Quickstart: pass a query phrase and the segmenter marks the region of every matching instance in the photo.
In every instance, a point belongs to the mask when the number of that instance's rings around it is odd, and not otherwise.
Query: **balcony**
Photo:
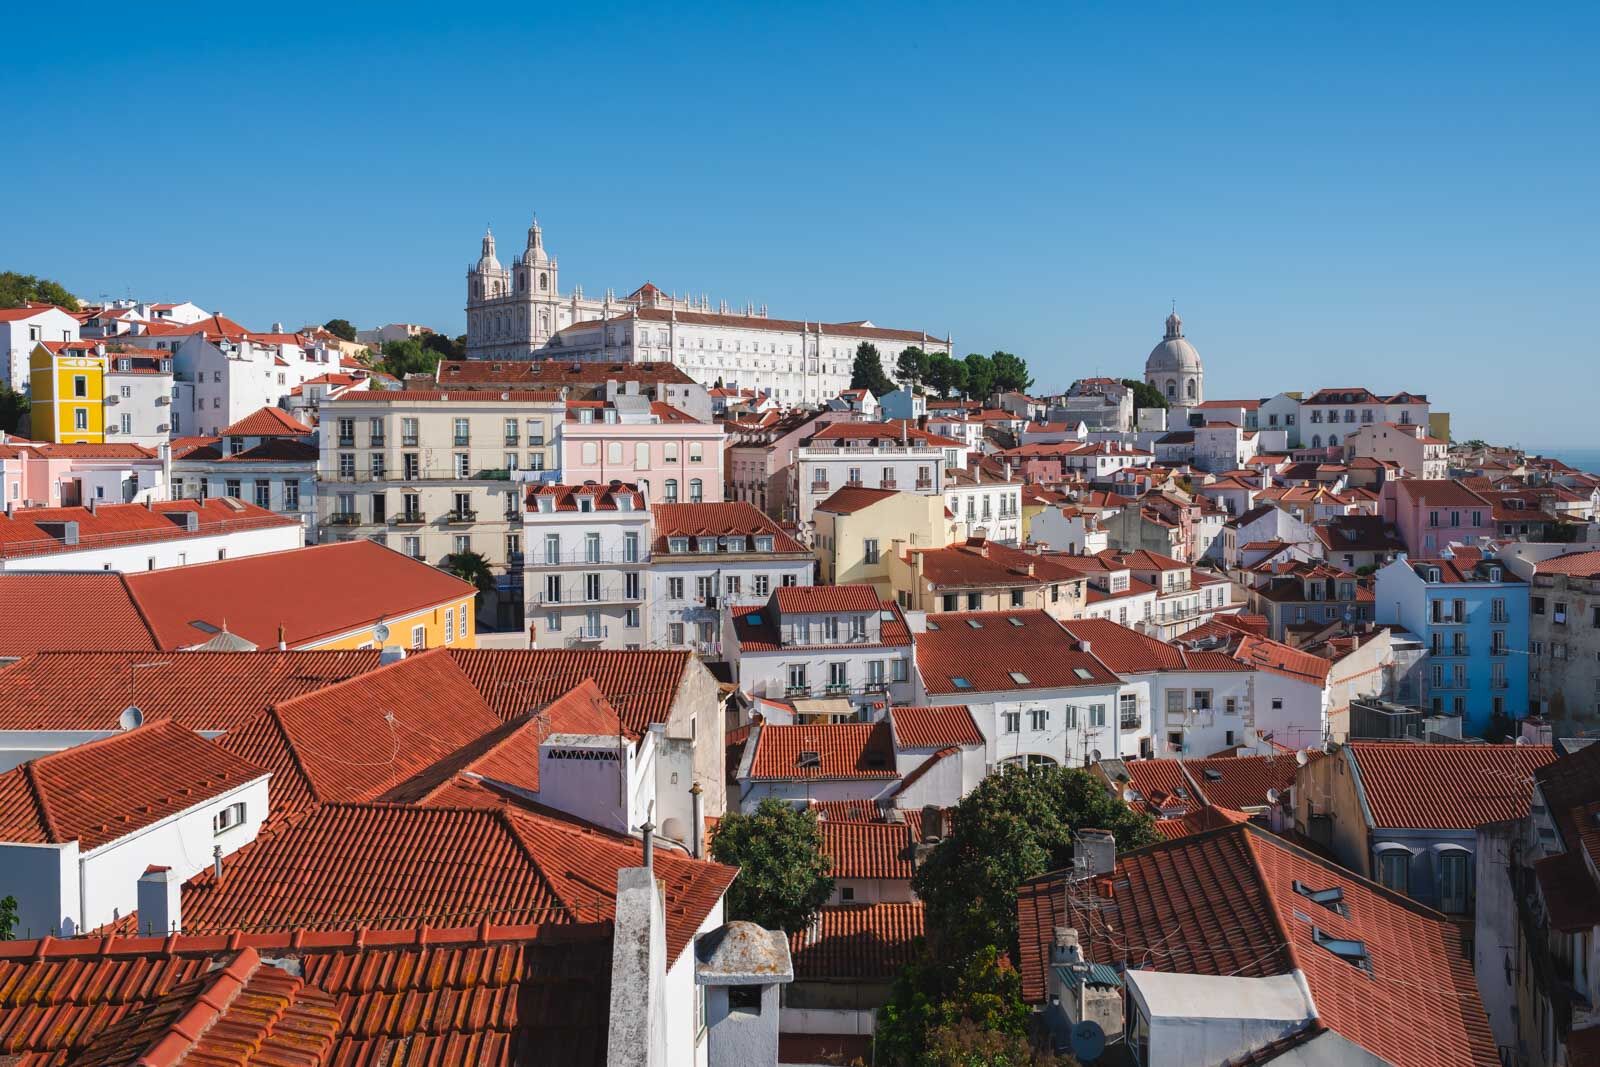
[[[886,478],[881,481],[880,487],[884,489],[892,490],[897,488],[897,480],[893,478]]]
[[[453,447],[470,447],[470,438],[465,436],[458,436],[453,437]]]
[[[352,526],[362,524],[362,518],[358,513],[348,512],[338,512],[329,516],[326,521],[328,525],[343,526]]]
[[[934,480],[930,478],[924,479],[920,478],[915,481],[916,489],[930,489],[934,487]]]
[[[426,514],[420,511],[406,511],[391,517],[390,522],[397,526],[418,526],[425,525],[427,521]]]
[[[811,484],[811,491],[815,494],[819,494],[828,492],[830,487],[829,482],[825,480],[814,480]]]
[[[513,448],[520,447],[520,438],[517,436],[506,436],[503,441],[504,447]]]
[[[384,435],[379,434],[377,435],[372,435],[369,440],[369,446],[373,448],[381,448],[385,447],[386,441]]]
[[[1119,721],[1119,728],[1124,731],[1134,731],[1140,729],[1142,725],[1142,719],[1140,715],[1136,713],[1132,716],[1124,715],[1120,716]]]
[[[419,437],[415,434],[407,434],[402,436],[401,442],[403,447],[417,447],[419,443]]]
[[[609,627],[603,626],[596,630],[582,629],[573,634],[564,636],[564,644],[568,647],[579,647],[596,644],[605,641],[609,634]]]
[[[448,524],[455,525],[475,523],[477,519],[477,511],[473,509],[454,509],[446,513],[445,520]]]
[[[355,439],[353,435],[342,435],[337,438],[337,446],[343,448],[351,448],[355,447]]]

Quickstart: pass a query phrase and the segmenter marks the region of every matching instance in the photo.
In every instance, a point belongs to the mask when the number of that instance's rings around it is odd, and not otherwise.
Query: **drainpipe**
[[[703,810],[703,790],[697,781],[690,789],[692,816],[693,824],[690,837],[693,856],[697,859],[705,859],[705,826]]]

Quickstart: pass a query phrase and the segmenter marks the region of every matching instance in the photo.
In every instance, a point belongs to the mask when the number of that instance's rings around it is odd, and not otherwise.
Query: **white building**
[[[823,404],[849,386],[854,353],[861,342],[876,344],[888,365],[906,346],[950,353],[950,341],[916,331],[881,328],[866,320],[835,324],[769,318],[764,305],[733,312],[725,301],[714,310],[708,297],[671,297],[649,282],[619,300],[610,289],[599,299],[585,297],[581,287],[561,293],[558,260],[545,249],[537,219],[528,228],[526,247],[510,268],[500,265],[492,232],[484,236],[479,260],[467,270],[467,350],[471,359],[541,359],[595,361],[664,361],[676,363],[703,385],[757,389],[787,403]]]
[[[268,812],[268,772],[169,720],[142,726],[137,708],[129,708],[122,733],[47,755],[5,772],[6,839],[0,842],[0,860],[7,872],[7,892],[18,900],[17,937],[74,936],[114,922],[137,909],[142,929],[159,936],[172,932],[151,900],[174,900],[183,881],[254,840]],[[159,868],[162,876],[145,885],[153,868]]]
[[[301,548],[305,542],[304,528],[296,520],[260,509],[235,498],[221,499],[107,504],[91,501],[87,506],[20,508],[8,507],[0,522],[0,571],[102,571],[139,572]]]
[[[535,648],[643,648],[650,641],[645,616],[650,540],[650,516],[644,496],[633,486],[614,481],[606,485],[541,485],[529,490],[523,520],[523,540],[527,547],[524,567],[525,611]]]
[[[173,435],[183,432],[182,411],[174,401],[180,395],[188,395],[187,390],[175,390],[173,362],[170,352],[151,350],[110,350],[104,352],[106,367],[103,379],[104,413],[104,435],[107,442],[132,443],[152,448],[164,443]]]
[[[830,422],[799,443],[790,466],[791,517],[806,529],[816,505],[843,486],[853,485],[915,492],[926,495],[942,495],[948,483],[946,469],[966,467],[967,450],[961,442],[936,435],[904,422],[890,423]]]
[[[947,506],[955,518],[965,522],[970,535],[1006,544],[1016,544],[1021,540],[1022,518],[1022,482],[1008,475],[998,477],[993,470],[986,471],[982,462],[974,462],[964,468],[947,469],[944,493]]]
[[[1144,376],[1146,383],[1157,389],[1173,404],[1195,405],[1204,401],[1204,371],[1198,352],[1184,337],[1181,319],[1175,310],[1166,318],[1164,339],[1154,347],[1147,358]]]
[[[724,613],[722,648],[741,691],[753,696],[789,700],[814,696],[844,698],[870,717],[875,709],[911,701],[913,687],[911,680],[912,639],[902,611],[891,601],[882,601],[870,584],[820,587],[779,587],[762,606],[730,606]]]
[[[690,647],[705,655],[721,655],[721,606],[765,603],[774,589],[811,585],[816,557],[769,518],[746,501],[709,504],[657,504],[652,507],[653,543],[649,569],[649,643],[656,647]]]
[[[177,381],[193,385],[193,412],[179,412],[183,433],[213,434],[263,407],[283,406],[292,391],[310,379],[341,369],[341,351],[306,335],[280,332],[254,333],[219,314],[197,323],[150,328],[139,343],[172,352]]]
[[[936,705],[963,703],[970,708],[987,742],[989,766],[1048,764],[1084,767],[1106,757],[1140,754],[1149,727],[1145,719],[1118,719],[1123,681],[1093,654],[1089,643],[1078,640],[1043,610],[1021,610],[1013,612],[980,612],[931,616],[916,640],[917,703]]]
[[[30,355],[39,342],[75,342],[80,338],[80,322],[75,316],[53,305],[34,305],[29,307],[0,309],[0,352],[6,355],[7,386],[14,392],[23,393],[28,390],[30,375]]]
[[[173,446],[171,456],[171,494],[174,500],[231,497],[251,501],[257,507],[296,518],[304,526],[307,543],[316,543],[319,532],[317,477],[319,453],[315,432],[277,408],[263,408],[228,427],[217,438],[190,438]]]

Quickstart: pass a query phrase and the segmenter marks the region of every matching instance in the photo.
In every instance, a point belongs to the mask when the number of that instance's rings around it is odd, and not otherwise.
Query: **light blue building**
[[[1518,720],[1527,714],[1529,687],[1529,587],[1494,558],[1484,558],[1476,548],[1446,548],[1440,558],[1416,559],[1402,555],[1379,571],[1376,578],[1376,621],[1403,628],[1420,638],[1429,656],[1423,674],[1423,704],[1435,711],[1461,715],[1465,735],[1484,736],[1497,713]]]

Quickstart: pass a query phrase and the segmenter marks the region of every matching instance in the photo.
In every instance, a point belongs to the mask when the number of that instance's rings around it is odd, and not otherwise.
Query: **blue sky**
[[[1600,443],[1587,421],[1600,372],[1596,260],[1600,77],[1592,58],[1600,5],[1178,5],[870,5],[460,6],[172,10],[135,28],[15,50],[0,77],[17,133],[0,176],[0,267],[55,276],[79,293],[187,298],[258,328],[345,316],[361,326],[403,319],[461,331],[465,271],[486,222],[515,250],[535,209],[561,265],[561,286],[625,292],[641,282],[768,305],[775,316],[875,322],[954,335],[959,351],[1005,348],[1027,356],[1042,387],[1092,373],[1137,374],[1175,298],[1217,398],[1343,385],[1427,391],[1464,435],[1549,446]],[[126,8],[73,9],[78,27],[125,24]]]

